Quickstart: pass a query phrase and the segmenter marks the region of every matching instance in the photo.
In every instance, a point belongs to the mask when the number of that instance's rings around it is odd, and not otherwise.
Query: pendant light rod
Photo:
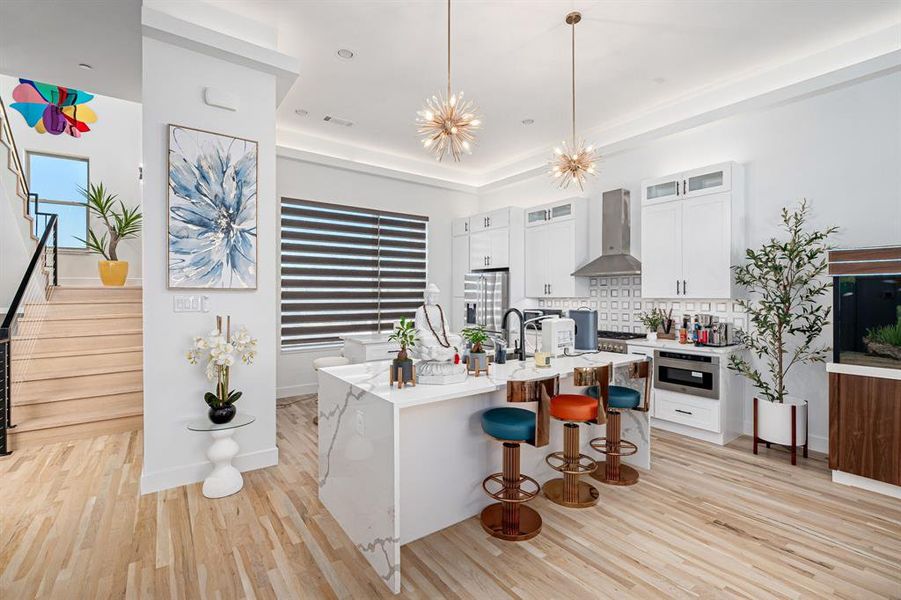
[[[447,0],[447,99],[449,102],[451,94],[451,0]]]
[[[571,26],[571,64],[572,86],[571,90],[572,98],[572,138],[574,147],[576,143],[576,96],[575,75],[576,71],[575,66],[575,25],[581,21],[581,14],[577,11],[567,14],[565,22]]]

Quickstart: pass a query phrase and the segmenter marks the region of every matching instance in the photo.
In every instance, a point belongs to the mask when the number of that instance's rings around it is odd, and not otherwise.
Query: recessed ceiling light
[[[301,109],[295,109],[295,114],[301,117],[305,117],[309,114],[307,110]]]
[[[534,119],[528,118],[521,120],[521,123],[526,126],[534,124]]]
[[[337,51],[337,55],[341,58],[347,60],[351,60],[354,56],[354,52],[348,49],[342,48]]]
[[[92,65],[85,63],[80,63],[79,62],[78,67],[84,70],[91,70],[93,69]]]
[[[666,81],[667,80],[663,77],[656,77],[652,79],[652,83],[653,82],[657,84],[664,84]]]

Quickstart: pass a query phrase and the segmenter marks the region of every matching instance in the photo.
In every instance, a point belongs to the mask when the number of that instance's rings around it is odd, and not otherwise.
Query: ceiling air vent
[[[353,126],[355,123],[349,120],[329,115],[327,115],[322,119],[325,121],[338,126],[349,127]]]

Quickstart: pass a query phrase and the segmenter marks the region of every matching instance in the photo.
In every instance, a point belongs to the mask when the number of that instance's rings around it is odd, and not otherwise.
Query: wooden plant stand
[[[753,400],[753,454],[758,455],[758,443],[764,443],[768,449],[773,445],[781,446],[789,449],[791,458],[791,465],[797,465],[797,448],[803,447],[803,457],[808,458],[808,446],[810,434],[809,429],[809,414],[810,410],[809,405],[807,410],[808,420],[806,428],[806,440],[803,446],[796,445],[797,406],[793,405],[790,407],[791,415],[791,444],[787,446],[770,442],[758,437],[758,400],[755,396]]]
[[[389,368],[389,385],[393,387],[396,383],[398,389],[402,389],[407,383],[415,387],[416,385],[416,370],[415,363],[412,367],[412,379],[404,381],[403,378],[403,366],[395,366],[392,364]]]

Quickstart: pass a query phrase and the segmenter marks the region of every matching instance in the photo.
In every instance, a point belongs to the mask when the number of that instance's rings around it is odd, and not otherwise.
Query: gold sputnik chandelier
[[[587,175],[595,175],[595,162],[598,158],[593,145],[585,145],[584,140],[576,137],[576,103],[575,80],[575,25],[581,21],[581,15],[578,11],[567,14],[565,22],[571,26],[572,32],[572,138],[570,143],[564,140],[561,146],[554,149],[554,156],[550,163],[550,173],[559,183],[560,188],[566,188],[573,182],[578,183],[580,189],[584,189],[583,185]]]
[[[417,124],[424,148],[433,152],[439,162],[449,153],[457,163],[464,152],[470,154],[475,141],[474,130],[478,129],[481,123],[476,114],[476,108],[471,100],[464,100],[462,91],[458,94],[451,94],[451,17],[450,0],[447,1],[447,91],[445,96],[433,96],[426,100],[426,106],[418,112]]]

